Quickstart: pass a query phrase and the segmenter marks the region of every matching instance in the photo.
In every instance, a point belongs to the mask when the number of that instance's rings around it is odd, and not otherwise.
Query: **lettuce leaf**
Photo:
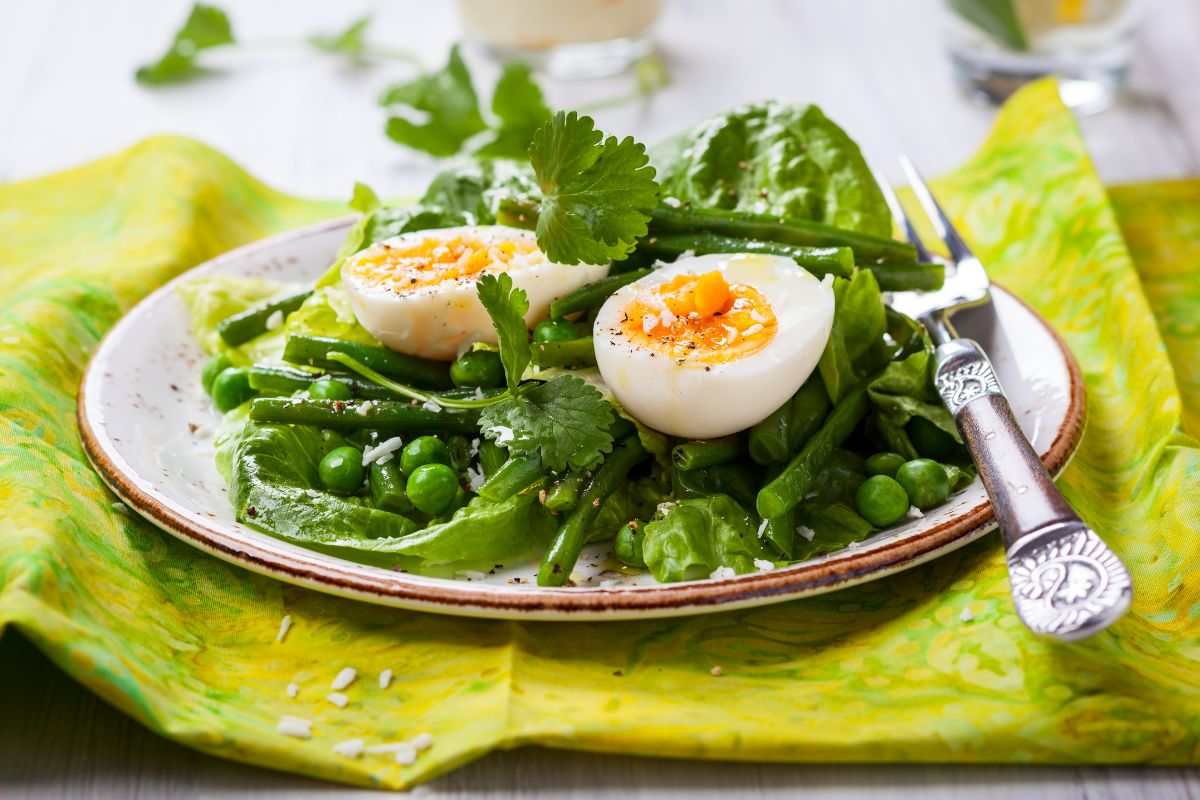
[[[769,560],[769,556],[758,539],[756,520],[731,498],[725,495],[716,495],[706,498],[685,500],[672,506],[663,517],[644,526],[643,554],[647,566],[660,583],[707,578],[719,567],[731,568],[738,574],[756,571],[755,560]]]
[[[860,363],[876,343],[880,342],[886,328],[886,318],[882,295],[872,271],[858,268],[849,279],[838,278],[834,279],[835,313],[830,335],[818,365],[821,378],[831,402],[836,404],[845,394],[863,378],[870,369],[870,365]]]
[[[728,209],[818,221],[847,229],[883,236],[892,235],[892,220],[884,198],[860,150],[853,140],[817,107],[767,102],[742,106],[701,123],[686,134],[669,141],[656,150],[662,194],[696,206]]]
[[[803,561],[842,549],[848,545],[868,538],[877,529],[847,505],[841,502],[826,505],[802,504],[797,511],[797,522],[813,533],[812,538],[796,536],[793,561]]]
[[[265,300],[291,293],[297,289],[296,285],[255,278],[227,276],[207,276],[194,279],[180,285],[176,291],[188,314],[193,334],[205,352],[211,354],[225,352],[235,364],[244,366],[282,352],[283,338],[282,330],[270,332],[235,348],[227,347],[217,331],[218,325],[229,316],[243,311]]]
[[[932,383],[932,346],[926,337],[925,348],[901,360],[890,362],[868,386],[868,397],[875,410],[874,417],[875,427],[889,449],[911,460],[919,455],[904,427],[915,417],[923,418],[951,436],[958,443],[963,442],[953,418],[938,397]]]

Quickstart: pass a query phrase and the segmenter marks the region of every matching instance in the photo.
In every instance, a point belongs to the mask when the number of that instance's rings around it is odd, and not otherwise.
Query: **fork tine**
[[[926,262],[932,260],[932,256],[924,245],[910,219],[891,186],[882,176],[876,173],[875,178],[884,196],[886,202],[894,219],[899,220],[903,226],[906,238],[914,247],[919,261]]]
[[[905,172],[915,193],[925,212],[933,224],[936,232],[943,241],[953,259],[956,263],[973,257],[973,254],[955,228],[914,165],[903,153],[899,158],[902,168]]]

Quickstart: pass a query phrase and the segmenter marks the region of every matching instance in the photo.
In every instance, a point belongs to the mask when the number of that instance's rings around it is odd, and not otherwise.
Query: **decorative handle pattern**
[[[1058,490],[1016,422],[994,370],[981,348],[972,340],[953,339],[937,347],[934,384],[957,423],[989,495],[1006,548],[1013,599],[1019,616],[1032,631],[1066,640],[1082,638],[1103,629],[1124,614],[1131,602],[1132,584],[1126,567],[1095,533],[1085,525]]]

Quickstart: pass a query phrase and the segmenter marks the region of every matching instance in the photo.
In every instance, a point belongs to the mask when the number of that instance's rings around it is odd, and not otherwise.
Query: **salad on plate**
[[[855,143],[817,107],[768,102],[743,106],[703,122],[650,151],[630,138],[604,137],[589,117],[559,112],[533,132],[526,158],[465,159],[437,175],[416,204],[384,205],[367,186],[356,185],[352,204],[361,214],[328,272],[311,286],[218,275],[194,279],[179,288],[208,359],[199,378],[222,419],[215,441],[217,462],[240,522],[295,544],[363,563],[437,576],[472,575],[505,564],[535,564],[538,586],[569,586],[584,547],[599,544],[608,569],[668,582],[725,577],[772,569],[834,552],[938,505],[975,478],[955,425],[931,385],[932,346],[922,327],[887,305],[887,291],[938,289],[945,273],[893,236],[888,204]]]

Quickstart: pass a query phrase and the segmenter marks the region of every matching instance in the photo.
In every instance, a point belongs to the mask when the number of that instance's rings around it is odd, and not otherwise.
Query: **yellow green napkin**
[[[99,337],[137,299],[184,269],[239,244],[341,212],[340,205],[289,198],[262,185],[221,155],[189,139],[157,138],[80,169],[0,188],[0,495],[0,627],[11,623],[75,678],[155,731],[218,756],[349,782],[399,788],[443,772],[493,749],[535,743],[579,749],[701,758],[796,761],[900,761],[1060,763],[1195,763],[1200,752],[1200,455],[1195,439],[1200,416],[1200,185],[1189,183],[1117,189],[1112,193],[1136,266],[1072,119],[1048,82],[1015,96],[977,157],[938,184],[951,212],[994,275],[1050,319],[1076,352],[1087,383],[1089,424],[1080,451],[1060,482],[1065,493],[1131,567],[1136,588],[1132,612],[1110,631],[1072,647],[1049,643],[1027,634],[1012,611],[999,541],[994,536],[911,571],[850,590],[766,608],[682,619],[619,623],[524,623],[457,619],[353,603],[285,585],[217,561],[121,511],[83,458],[73,416],[77,381]],[[408,740],[427,731],[433,746],[405,766],[390,753],[338,754],[335,744],[356,738],[369,746]],[[358,669],[343,709],[324,699],[344,666]],[[283,714],[311,719],[313,738],[304,741],[276,732]],[[275,641],[284,614],[293,622],[284,641]],[[377,678],[387,668],[395,677],[386,689]]]

